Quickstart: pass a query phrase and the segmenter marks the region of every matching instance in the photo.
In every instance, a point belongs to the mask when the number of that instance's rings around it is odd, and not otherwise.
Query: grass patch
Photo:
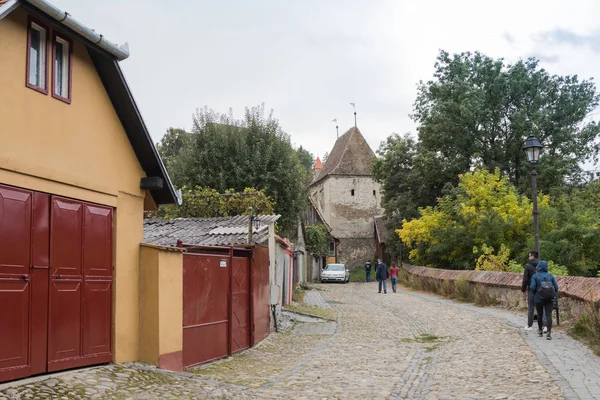
[[[576,339],[580,340],[590,347],[590,348],[596,355],[600,356],[600,311],[593,302],[586,302],[584,313],[576,323],[574,324],[569,333]]]
[[[357,268],[351,269],[349,275],[349,281],[352,282],[365,282],[366,280],[366,273],[363,267],[359,267]],[[371,275],[371,277],[374,278],[374,274],[372,270]]]
[[[444,338],[439,336],[438,336],[427,333],[422,333],[421,335],[413,337],[414,338],[402,338],[401,337],[400,342],[406,343],[410,343],[414,342],[419,343],[434,343]]]
[[[307,314],[328,319],[335,321],[337,319],[337,315],[336,311],[332,309],[328,309],[320,308],[315,306],[311,306],[303,304],[296,304],[292,305],[288,305],[283,308],[293,312],[298,312]]]

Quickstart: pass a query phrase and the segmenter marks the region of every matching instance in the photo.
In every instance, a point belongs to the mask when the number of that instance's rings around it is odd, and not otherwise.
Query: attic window
[[[355,194],[355,190],[353,189],[351,189],[351,196],[354,196]]]
[[[59,36],[54,36],[53,45],[54,54],[53,55],[53,97],[66,102],[70,104],[71,92],[71,57],[72,45],[70,40]]]
[[[47,87],[47,34],[48,30],[40,24],[31,21],[29,22],[28,37],[27,70],[27,79],[26,83],[27,87],[31,88],[45,94],[48,94]]]

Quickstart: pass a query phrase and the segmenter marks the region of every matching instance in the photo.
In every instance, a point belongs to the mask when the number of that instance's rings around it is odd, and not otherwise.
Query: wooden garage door
[[[56,370],[112,361],[111,347],[112,294],[112,209],[26,190],[0,185],[0,300],[3,310],[0,314],[0,382]]]
[[[52,371],[111,361],[112,279],[112,209],[53,196],[51,211],[50,240],[50,269],[48,360],[48,371]]]

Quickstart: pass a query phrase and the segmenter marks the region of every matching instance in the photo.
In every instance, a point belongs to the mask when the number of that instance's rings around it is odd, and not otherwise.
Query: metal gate
[[[0,303],[4,308],[0,318],[0,382],[46,372],[112,361],[111,342],[112,322],[112,209],[35,192],[0,185]]]
[[[270,333],[269,283],[269,266],[268,249],[259,245],[253,249],[248,248],[218,247],[188,247],[183,259],[183,364],[187,367],[223,357],[253,346],[256,340],[261,340]]]

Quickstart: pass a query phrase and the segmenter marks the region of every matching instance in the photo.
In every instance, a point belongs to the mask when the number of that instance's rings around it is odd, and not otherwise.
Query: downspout
[[[122,47],[115,44],[104,38],[104,36],[87,27],[72,17],[66,12],[59,9],[45,0],[24,0],[26,1],[41,11],[47,14],[54,19],[77,33],[94,44],[105,50],[112,55],[119,61],[121,61],[129,57],[129,49],[126,42]]]

